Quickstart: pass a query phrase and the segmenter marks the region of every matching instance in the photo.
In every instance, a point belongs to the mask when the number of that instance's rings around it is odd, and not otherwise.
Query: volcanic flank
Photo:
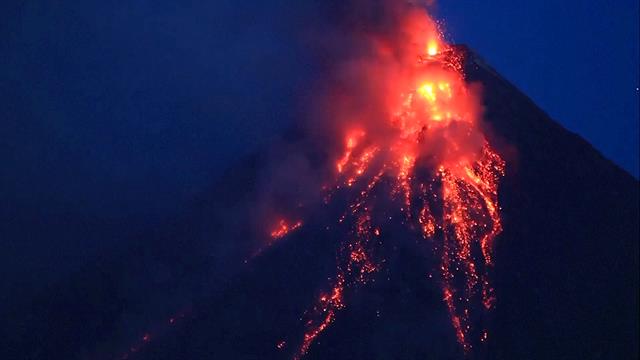
[[[171,238],[182,238],[180,256],[172,258],[173,283],[207,277],[202,267],[192,266],[207,224],[231,228],[222,209],[246,209],[264,196],[260,179],[275,172],[269,159],[293,152],[309,169],[310,175],[296,172],[274,190],[278,200],[253,213],[267,223],[262,234],[240,229],[232,236],[250,238],[258,245],[245,259],[241,272],[230,275],[215,295],[201,295],[195,304],[167,319],[160,331],[141,335],[137,343],[112,355],[103,352],[122,308],[104,307],[110,313],[96,315],[104,326],[90,339],[73,331],[36,345],[21,340],[13,349],[32,347],[41,355],[67,344],[74,344],[62,357],[73,358],[80,350],[101,344],[98,357],[132,359],[439,359],[467,358],[506,359],[633,359],[638,357],[638,181],[603,157],[585,141],[561,127],[467,47],[446,44],[436,23],[424,12],[413,8],[395,12],[387,24],[354,35],[362,49],[332,64],[316,113],[317,118],[286,135],[269,157],[261,153],[232,169],[193,216],[173,230]],[[135,265],[118,263],[80,281],[125,276]],[[92,307],[115,303],[119,291],[111,281],[97,281],[110,286]],[[67,326],[77,330],[95,319],[81,318]],[[153,262],[156,256],[131,258],[131,263]],[[167,244],[157,252],[170,254],[176,250]],[[284,168],[291,173],[291,158],[283,158]],[[155,290],[154,296],[165,296],[170,290]],[[302,191],[290,190],[292,179]]]
[[[144,349],[146,359],[196,358],[281,359],[304,357],[310,359],[380,359],[455,358],[530,359],[553,358],[578,359],[632,359],[637,355],[638,315],[638,181],[603,157],[582,139],[562,128],[471,51],[460,45],[454,49],[462,56],[466,81],[479,81],[483,88],[487,139],[505,154],[504,176],[499,180],[499,199],[502,229],[491,257],[491,303],[488,311],[483,303],[465,299],[469,279],[463,275],[456,290],[466,304],[451,310],[443,274],[442,251],[432,249],[437,239],[425,239],[419,218],[412,227],[410,217],[422,213],[418,205],[410,215],[403,209],[387,218],[344,217],[345,209],[354,209],[348,191],[319,209],[309,211],[303,226],[285,236],[250,262],[245,272],[229,285],[223,295],[200,302],[196,316],[183,329]],[[368,195],[397,207],[397,200],[385,196],[397,186],[397,178]],[[462,312],[469,327],[465,332],[452,318]],[[367,227],[364,239],[349,244],[350,239],[360,239],[361,226]],[[475,248],[473,257],[483,259],[480,248]],[[411,195],[411,199],[420,198],[420,193]],[[475,299],[482,300],[482,289]],[[377,220],[385,225],[371,225]],[[406,199],[400,192],[399,201]]]
[[[281,358],[337,359],[498,358],[634,358],[637,353],[638,182],[604,158],[580,138],[564,130],[465,46],[450,46],[442,40],[436,24],[422,12],[408,12],[400,18],[400,35],[369,33],[362,39],[371,43],[366,55],[348,59],[342,72],[350,78],[336,81],[339,91],[330,94],[325,117],[331,119],[329,134],[344,139],[328,151],[309,151],[312,143],[330,143],[313,139],[319,129],[293,137],[290,147],[306,154],[316,167],[332,169],[334,177],[321,185],[322,204],[302,205],[274,224],[268,246],[250,261],[245,272],[218,297],[201,302],[194,319],[176,334],[145,350],[148,358],[227,358],[250,359]],[[406,44],[387,43],[401,38]]]

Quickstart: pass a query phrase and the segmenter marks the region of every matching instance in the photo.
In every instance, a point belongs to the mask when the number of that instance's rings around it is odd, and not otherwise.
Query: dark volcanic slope
[[[179,218],[171,220],[156,228],[144,230],[132,229],[123,247],[105,253],[97,259],[93,259],[67,279],[0,306],[0,317],[4,320],[0,328],[0,359],[113,359],[138,341],[142,334],[157,327],[163,330],[163,326],[170,317],[190,312],[192,301],[216,290],[241,263],[247,246],[243,239],[254,237],[250,229],[235,226],[232,214],[246,210],[244,203],[251,201],[255,193],[258,164],[264,163],[263,155],[257,154],[231,168],[221,180],[213,184],[210,191]],[[233,231],[238,246],[229,246],[229,231]]]
[[[487,348],[477,352],[475,358],[502,359],[636,359],[638,355],[638,296],[639,182],[602,156],[581,138],[561,127],[474,54],[467,51],[467,78],[483,83],[488,133],[492,144],[508,163],[499,193],[504,230],[496,242],[494,284],[499,302],[487,321],[491,331]],[[235,227],[227,213],[245,208],[241,204],[255,196],[255,185],[263,158],[257,156],[233,170],[198,208],[172,224],[144,235],[138,246],[96,262],[68,282],[49,290],[10,314],[1,347],[6,358],[61,359],[106,357],[120,352],[128,336],[117,337],[123,319],[135,312],[161,317],[181,306],[184,294],[197,299],[184,322],[156,337],[130,359],[287,359],[296,349],[304,331],[300,316],[313,304],[320,290],[326,289],[327,277],[335,276],[335,252],[346,231],[343,227],[325,231],[325,224],[334,222],[342,211],[331,208],[318,209],[306,219],[305,226],[246,265],[240,273],[223,274],[224,260],[240,262],[241,256],[232,249],[216,248],[217,239],[234,236],[241,240],[256,235],[249,231],[230,235],[223,229]],[[454,359],[463,357],[455,339],[437,282],[424,279],[435,263],[423,247],[416,247],[406,229],[399,224],[383,235],[386,264],[374,282],[346,294],[347,307],[311,349],[307,359]],[[155,309],[145,309],[146,302],[157,304]],[[210,253],[218,254],[219,259],[211,261]],[[275,345],[285,340],[281,350]]]
[[[497,241],[495,279],[498,303],[489,320],[491,333],[488,347],[474,356],[479,358],[506,359],[636,359],[638,355],[638,187],[638,181],[602,156],[582,139],[559,126],[524,95],[497,74],[474,54],[465,50],[467,54],[467,75],[470,81],[480,81],[484,87],[487,127],[492,142],[507,160],[507,170],[499,191],[505,229]],[[148,359],[207,358],[260,359],[289,358],[300,342],[303,331],[300,317],[334,273],[334,256],[340,232],[326,232],[321,225],[332,220],[326,214],[340,214],[337,210],[329,209],[312,218],[304,230],[287,239],[252,263],[245,273],[220,296],[200,303],[194,320],[179,331],[149,347],[145,353]],[[358,289],[346,296],[348,306],[311,349],[308,359],[448,359],[462,356],[455,342],[437,284],[426,281],[423,275],[431,271],[433,262],[409,243],[396,240],[412,237],[399,226],[384,242],[389,244],[383,250],[388,261],[378,281]],[[283,340],[287,343],[278,350],[276,344]]]
[[[500,197],[505,228],[496,245],[496,290],[500,296],[495,314],[495,340],[492,344],[494,357],[506,359],[522,358],[631,359],[638,357],[638,321],[639,185],[637,180],[601,155],[583,139],[559,126],[525,96],[497,74],[475,55],[471,54],[467,72],[471,81],[480,81],[485,87],[486,117],[496,135],[496,142],[501,138],[516,149],[513,158],[507,158],[507,174],[502,184]]]

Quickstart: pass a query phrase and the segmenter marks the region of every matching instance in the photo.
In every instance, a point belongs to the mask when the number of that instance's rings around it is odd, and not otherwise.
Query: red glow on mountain
[[[273,239],[277,239],[281,238],[285,236],[290,232],[295,230],[301,226],[303,222],[299,221],[291,223],[285,219],[281,219],[278,223],[270,233],[270,235]]]
[[[471,319],[473,312],[490,309],[495,299],[488,272],[492,265],[493,240],[502,231],[498,203],[498,183],[504,172],[504,162],[486,140],[479,123],[482,117],[480,90],[467,83],[462,68],[463,55],[444,41],[437,25],[424,10],[410,6],[395,14],[399,28],[391,34],[368,33],[360,37],[367,51],[345,61],[336,91],[327,94],[327,106],[333,133],[341,134],[344,139],[340,148],[335,150],[335,179],[333,185],[325,186],[325,203],[330,203],[338,192],[350,200],[338,223],[351,225],[347,239],[341,244],[337,260],[337,273],[328,290],[320,294],[316,303],[305,315],[306,331],[294,359],[304,356],[318,338],[336,319],[340,311],[349,305],[344,292],[374,279],[384,262],[376,252],[380,235],[395,217],[426,241],[440,260],[438,265],[442,298],[450,317],[452,329],[465,352],[471,351],[473,343],[487,341],[487,329],[477,327]],[[283,222],[271,237],[282,237],[293,227]],[[378,198],[386,194],[384,203]]]

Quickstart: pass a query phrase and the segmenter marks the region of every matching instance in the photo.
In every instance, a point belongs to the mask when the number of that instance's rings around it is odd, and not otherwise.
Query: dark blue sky
[[[448,32],[455,41],[467,43],[475,49],[498,71],[532,98],[537,104],[562,125],[585,138],[607,157],[638,177],[639,155],[639,60],[639,4],[638,0],[598,1],[564,0],[556,1],[519,1],[497,0],[487,1],[458,0],[440,2],[439,16],[446,21]]]
[[[56,3],[49,1],[24,1],[0,5],[0,96],[0,160],[4,170],[0,179],[0,214],[4,220],[0,236],[11,239],[5,255],[15,263],[28,263],[46,270],[45,258],[67,264],[85,253],[116,236],[94,239],[91,231],[70,231],[81,223],[90,230],[96,224],[118,224],[122,228],[156,222],[181,211],[197,194],[205,190],[227,166],[283,131],[296,118],[298,99],[307,82],[313,80],[313,62],[296,36],[314,13],[298,1],[180,1],[148,1],[111,3],[101,2]],[[634,0],[607,2],[577,0],[546,2],[440,0],[437,15],[444,20],[451,39],[471,46],[564,126],[586,138],[606,156],[638,176],[638,2]],[[42,228],[32,232],[17,231],[25,227]]]

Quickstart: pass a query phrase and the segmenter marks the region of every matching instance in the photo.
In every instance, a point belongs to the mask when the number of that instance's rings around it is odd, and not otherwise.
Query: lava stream
[[[339,312],[347,306],[346,299],[350,290],[373,279],[383,262],[377,258],[376,250],[380,243],[372,240],[381,233],[392,219],[404,218],[403,223],[429,246],[440,260],[438,264],[443,303],[449,314],[454,334],[465,352],[470,352],[476,343],[486,341],[489,332],[479,324],[483,314],[478,313],[491,308],[495,300],[489,273],[493,264],[493,242],[502,230],[498,200],[498,184],[504,173],[505,163],[490,145],[479,125],[482,114],[479,90],[466,82],[463,70],[463,54],[444,41],[436,23],[423,11],[413,8],[401,16],[404,44],[382,36],[370,35],[364,40],[371,43],[372,52],[358,61],[359,67],[350,67],[353,77],[361,82],[350,87],[372,95],[369,102],[377,112],[361,108],[363,93],[345,94],[334,114],[339,125],[344,119],[344,148],[334,158],[336,177],[333,185],[325,187],[330,193],[325,196],[325,202],[333,202],[335,192],[341,192],[349,202],[338,222],[352,227],[338,253],[336,275],[328,290],[319,295],[317,302],[306,314],[306,331],[294,358],[299,359],[307,353],[318,338],[335,320]],[[296,227],[284,224],[271,235],[279,236]],[[387,194],[386,201],[379,201],[378,196]],[[394,207],[381,209],[381,204]]]

